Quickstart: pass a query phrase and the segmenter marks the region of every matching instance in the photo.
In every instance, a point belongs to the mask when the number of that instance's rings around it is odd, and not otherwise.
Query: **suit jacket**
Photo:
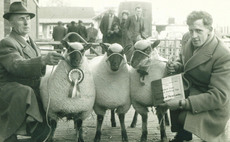
[[[38,121],[42,122],[42,117],[39,111],[39,107],[35,93],[37,94],[39,89],[40,81],[40,77],[44,75],[45,71],[45,66],[41,64],[40,50],[36,46],[30,38],[31,46],[20,36],[16,32],[12,31],[10,35],[4,39],[0,41],[0,105],[0,141],[2,141],[14,133],[22,124],[25,120],[26,116],[29,115]]]
[[[178,63],[183,72],[183,76],[185,85],[185,89],[189,90],[188,98],[191,104],[192,111],[187,113],[185,122],[184,129],[189,131],[198,136],[202,139],[206,141],[222,141],[220,135],[224,131],[226,124],[229,119],[230,115],[230,82],[229,84],[230,76],[230,50],[226,47],[222,41],[215,36],[212,36],[206,44],[199,49],[199,51],[193,54],[193,47],[190,39],[185,45],[182,49],[182,54],[180,59]]]
[[[52,34],[54,41],[61,41],[63,39],[67,32],[66,28],[62,26],[55,26],[53,30],[53,34]]]
[[[105,15],[104,15],[102,19],[99,27],[101,32],[103,35],[103,39],[102,39],[104,43],[109,43],[108,40],[108,33],[109,19],[109,15],[107,14]],[[114,15],[113,21],[112,22],[112,26],[114,23],[118,23],[120,26],[120,21],[118,17]]]
[[[142,17],[138,20],[140,21],[138,23],[137,19],[135,15],[131,16],[127,19],[126,25],[127,33],[128,38],[133,41],[137,41],[137,37],[140,36],[143,38],[144,34],[145,27],[144,26],[144,19]]]

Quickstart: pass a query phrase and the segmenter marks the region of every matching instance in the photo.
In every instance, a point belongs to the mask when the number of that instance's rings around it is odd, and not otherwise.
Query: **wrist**
[[[179,100],[179,109],[185,109],[186,107],[186,99],[182,99],[184,100]]]
[[[46,57],[45,56],[41,56],[41,64],[45,66],[46,66]]]

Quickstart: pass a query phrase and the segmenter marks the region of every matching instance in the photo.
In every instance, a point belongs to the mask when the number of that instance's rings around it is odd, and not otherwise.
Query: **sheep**
[[[116,43],[108,45],[101,43],[101,47],[105,49],[106,53],[102,56],[94,57],[90,63],[93,71],[93,76],[95,84],[96,92],[96,97],[94,106],[94,110],[97,115],[97,127],[94,142],[99,142],[101,138],[101,128],[103,121],[104,116],[107,109],[111,109],[111,110],[115,109],[118,114],[121,126],[121,130],[122,140],[124,142],[128,141],[128,138],[124,122],[125,116],[131,105],[129,84],[130,84],[129,72],[130,68],[126,61],[126,58],[124,54],[123,47]]]
[[[67,119],[74,119],[75,128],[77,133],[76,138],[79,142],[83,142],[83,135],[82,124],[83,120],[87,118],[92,112],[95,99],[95,88],[92,74],[91,70],[89,66],[88,59],[84,55],[85,50],[87,50],[89,46],[84,46],[80,43],[76,42],[70,43],[63,41],[64,46],[67,48],[67,53],[64,60],[60,61],[57,66],[55,66],[52,70],[47,67],[47,71],[45,75],[41,80],[40,91],[43,104],[47,114],[54,124],[52,126],[52,131],[49,140],[52,139],[56,126],[58,119],[63,117],[67,117]]]
[[[148,111],[147,107],[152,107],[153,105],[152,95],[155,93],[151,91],[151,83],[153,80],[157,80],[162,78],[166,76],[167,75],[166,66],[166,62],[167,60],[158,55],[157,49],[153,49],[159,44],[159,41],[155,41],[152,45],[150,41],[145,40],[141,40],[134,44],[134,50],[133,54],[131,58],[131,66],[133,67],[130,71],[130,78],[131,82],[130,86],[131,92],[130,91],[131,97],[131,101],[132,105],[138,114],[139,113],[142,117],[142,132],[141,141],[143,142],[147,140],[147,121],[148,117],[147,115]],[[160,124],[161,140],[163,141],[167,141],[167,137],[165,131],[164,121],[161,121],[163,118],[163,114],[158,114],[157,110],[157,114],[159,121],[164,122]]]

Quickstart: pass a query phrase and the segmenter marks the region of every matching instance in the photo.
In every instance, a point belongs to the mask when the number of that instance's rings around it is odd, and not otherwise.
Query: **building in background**
[[[92,18],[95,16],[95,12],[93,7],[40,7],[39,10],[39,39],[45,39],[49,40],[53,38],[52,37],[53,27],[56,26],[58,21],[62,21],[65,27],[72,21],[75,21],[77,24],[79,20],[83,21],[84,25],[87,27],[89,26],[91,22],[93,22]]]
[[[36,14],[36,17],[31,20],[32,24],[31,23],[31,27],[32,25],[30,35],[33,39],[36,39],[38,35],[38,19],[37,15],[38,5],[39,0],[0,0],[0,13],[1,17],[2,17],[3,14],[9,11],[9,7],[12,2],[18,1],[22,1],[24,4],[26,8],[27,6],[28,11],[29,11]],[[4,18],[0,18],[0,39],[4,38],[6,36],[10,33],[11,29],[8,21],[4,19]]]

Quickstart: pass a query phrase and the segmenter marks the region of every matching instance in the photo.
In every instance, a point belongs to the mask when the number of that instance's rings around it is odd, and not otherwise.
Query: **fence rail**
[[[177,58],[179,55],[181,48],[181,40],[171,40],[163,39],[157,48],[159,52],[159,54],[163,57],[167,59],[172,58]],[[40,48],[43,54],[46,54],[46,52],[53,51],[60,51],[60,49],[55,49],[54,47],[55,45],[59,45],[62,44],[58,41],[52,41],[48,42],[36,42],[36,43]],[[98,43],[92,43],[93,47],[96,52],[101,54],[102,50]],[[87,57],[92,58],[96,55],[87,51],[86,54]],[[223,40],[226,45],[226,46],[230,48],[230,40],[224,40],[223,38]],[[150,40],[153,42],[154,42],[154,40]]]

